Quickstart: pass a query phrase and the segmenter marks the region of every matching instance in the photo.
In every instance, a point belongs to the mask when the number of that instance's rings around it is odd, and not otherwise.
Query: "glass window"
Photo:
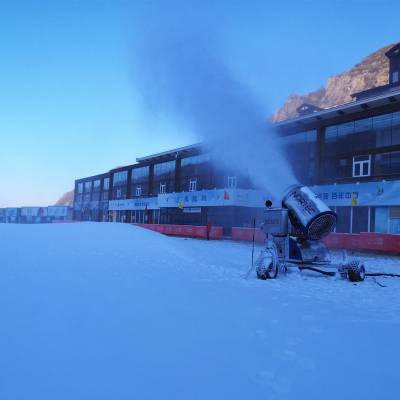
[[[79,194],[82,194],[83,192],[83,183],[78,183],[78,187],[77,190]]]
[[[166,193],[166,183],[160,183],[159,189],[159,193],[162,194]]]
[[[368,207],[362,206],[353,207],[352,232],[353,233],[369,232],[368,231],[368,214],[369,212]]]
[[[399,81],[399,71],[393,71],[392,76],[392,82],[395,83]]]
[[[373,117],[373,127],[375,131],[376,137],[376,146],[379,147],[387,146],[391,145],[392,140],[391,139],[392,114],[387,114]]]
[[[392,143],[393,145],[398,144],[400,144],[400,112],[394,112],[392,115]]]
[[[154,176],[158,176],[156,177],[162,176],[169,175],[173,176],[175,169],[175,161],[173,160],[174,161],[169,161],[157,164],[154,165]]]
[[[227,180],[227,184],[228,188],[236,188],[237,186],[237,177],[235,176],[228,176]]]
[[[190,179],[189,186],[189,191],[196,191],[197,187],[197,179]]]
[[[149,176],[149,166],[145,166],[145,167],[136,168],[132,169],[132,175],[131,179],[132,183],[136,183],[143,182],[147,181]]]
[[[113,186],[118,186],[126,184],[127,181],[128,171],[122,171],[114,173],[113,178]]]
[[[99,191],[100,189],[100,185],[101,183],[99,179],[97,181],[96,179],[93,183],[93,190],[95,191]]]
[[[350,231],[350,225],[351,211],[349,206],[339,206],[341,207],[336,207],[336,213],[338,217],[336,229],[336,232],[341,233],[349,233]]]
[[[90,181],[86,182],[85,182],[84,186],[85,188],[85,192],[87,193],[91,191],[92,186],[92,182]]]
[[[205,163],[210,161],[211,159],[210,155],[209,153],[206,153],[202,154],[185,158],[184,157],[181,161],[181,165],[182,167],[190,165],[199,164]]]
[[[108,191],[109,190],[109,186],[110,180],[109,178],[105,178],[103,184],[103,189],[104,191]]]
[[[365,156],[359,156],[353,157],[353,177],[363,177],[370,176],[371,155],[367,155]]]
[[[385,175],[396,174],[400,173],[400,152],[392,152],[388,153],[383,153],[375,155],[375,164],[374,169],[375,175]]]
[[[390,218],[400,218],[400,207],[398,206],[392,206],[394,207],[389,207],[389,214]]]
[[[140,197],[142,194],[142,188],[140,185],[136,187],[135,191],[135,195],[138,197]]]

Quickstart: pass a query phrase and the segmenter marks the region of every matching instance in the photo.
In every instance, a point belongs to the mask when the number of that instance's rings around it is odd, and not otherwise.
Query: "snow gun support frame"
[[[285,271],[289,268],[297,268],[301,270],[310,270],[332,276],[338,274],[343,278],[356,282],[363,281],[365,277],[365,266],[358,260],[348,261],[345,256],[342,263],[331,263],[328,247],[320,240],[335,228],[338,216],[308,188],[301,185],[290,186],[283,198],[281,207],[277,208],[272,207],[272,203],[269,199],[266,203],[265,218],[261,228],[266,234],[265,247],[254,264],[258,279],[273,279],[277,277],[279,271]]]

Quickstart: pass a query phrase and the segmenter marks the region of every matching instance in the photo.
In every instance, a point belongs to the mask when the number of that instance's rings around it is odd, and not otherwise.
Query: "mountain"
[[[391,44],[380,49],[365,58],[348,71],[333,76],[329,78],[324,86],[317,90],[304,95],[294,94],[289,96],[284,104],[272,117],[273,122],[277,122],[298,116],[296,109],[304,103],[312,104],[318,107],[327,108],[346,103],[351,102],[352,100],[351,94],[382,85],[388,84],[389,66],[389,61],[385,54],[394,44]]]
[[[64,194],[55,204],[56,205],[60,205],[71,206],[73,205],[74,195],[74,190],[73,190]]]

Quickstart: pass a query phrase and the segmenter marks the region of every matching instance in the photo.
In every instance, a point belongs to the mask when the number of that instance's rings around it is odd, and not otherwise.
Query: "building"
[[[389,84],[354,94],[352,102],[327,109],[322,109],[307,103],[299,107],[299,117],[274,124],[283,141],[290,161],[299,181],[310,186],[340,216],[336,232],[377,232],[400,233],[400,43],[386,53],[390,63]],[[229,234],[232,227],[250,227],[255,217],[261,219],[264,194],[255,189],[248,178],[223,169],[197,144],[137,159],[137,163],[110,171],[104,174],[77,180],[75,184],[74,218],[80,220],[162,224],[205,225],[210,222],[214,225],[223,226],[225,234]]]
[[[63,222],[72,221],[72,208],[67,206],[50,206],[46,207],[37,207],[5,208],[0,208],[0,223],[16,223],[29,224],[46,223]]]
[[[226,227],[226,234],[234,226],[251,226],[253,217],[261,214],[265,195],[252,188],[248,178],[224,171],[211,160],[211,155],[203,150],[200,144],[193,145],[136,159],[138,163],[111,170],[107,173],[77,180],[75,186],[74,219],[86,221],[107,221],[149,224],[204,225],[210,224]]]
[[[308,113],[302,113],[296,118],[278,123],[277,127],[292,151],[294,166],[300,180],[314,186],[314,191],[330,206],[336,211],[339,217],[337,232],[347,232],[351,233],[370,232],[400,233],[400,83],[399,79],[400,63],[400,43],[386,53],[390,62],[389,75],[389,84],[354,94],[352,102],[323,110],[312,110]],[[308,163],[297,159],[300,148],[303,159],[307,153]]]

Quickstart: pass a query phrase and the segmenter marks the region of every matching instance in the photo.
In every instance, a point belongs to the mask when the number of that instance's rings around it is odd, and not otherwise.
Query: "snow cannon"
[[[336,226],[337,220],[337,215],[311,191],[308,187],[300,185],[293,185],[287,190],[282,202],[282,206],[290,210],[288,215],[293,228],[298,231],[298,234],[302,233],[305,239],[312,240],[318,240],[332,232]]]
[[[261,228],[266,235],[265,245],[254,265],[258,279],[273,279],[277,277],[279,271],[286,272],[291,268],[296,268],[301,271],[309,270],[329,276],[338,275],[353,282],[363,281],[365,277],[365,267],[359,260],[354,259],[349,261],[345,252],[341,263],[332,263],[328,248],[321,239],[334,230],[337,222],[337,215],[305,185],[291,185],[284,194],[280,207],[274,207],[270,200],[266,201],[265,217]]]

